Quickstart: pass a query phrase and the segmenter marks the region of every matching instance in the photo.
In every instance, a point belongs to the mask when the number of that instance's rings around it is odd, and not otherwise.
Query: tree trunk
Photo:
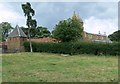
[[[28,28],[28,35],[30,48],[30,52],[33,52],[31,40],[30,35],[30,28]]]

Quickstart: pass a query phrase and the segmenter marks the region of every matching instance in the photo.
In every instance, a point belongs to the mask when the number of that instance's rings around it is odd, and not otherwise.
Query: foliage
[[[32,47],[31,40],[30,35],[31,37],[30,32],[31,27],[32,28],[36,28],[37,24],[36,20],[35,19],[31,19],[33,18],[31,17],[35,15],[35,11],[31,8],[31,5],[28,1],[26,4],[22,4],[22,9],[24,13],[27,18],[27,20],[26,24],[28,27],[28,34],[30,47],[30,51],[32,52]]]
[[[43,37],[41,38],[46,37],[50,37],[51,35],[50,31],[45,27],[40,27],[42,26],[38,27],[37,28],[37,35],[36,33],[35,37],[39,38]]]
[[[37,43],[33,42],[32,45],[33,43],[32,47],[33,45],[33,51],[36,52],[44,52],[53,53],[68,54],[72,55],[75,54],[89,54],[100,55],[104,54],[105,55],[120,55],[120,49],[117,47],[120,46],[120,43],[100,43],[88,42],[90,43],[86,42],[76,42],[72,43],[74,42],[70,42],[54,43]],[[27,51],[31,50],[29,48],[29,45],[27,41],[26,43],[24,43],[25,50]]]
[[[20,27],[27,36],[28,36],[28,28],[21,26],[23,27]]]
[[[2,36],[2,29],[0,27],[0,42],[4,41],[4,40]]]
[[[26,17],[27,15],[27,22],[26,23],[28,24],[25,24],[29,27],[27,28],[35,28],[37,25],[37,23],[35,19],[31,19],[33,18],[31,17],[35,15],[35,11],[31,8],[31,5],[28,1],[26,4],[22,4],[22,8],[25,15]]]
[[[2,41],[6,41],[4,40],[7,39],[8,35],[10,30],[13,29],[13,28],[10,23],[6,22],[2,22],[1,24],[0,22],[0,29],[1,37],[0,37]]]
[[[61,21],[55,26],[55,28],[52,33],[53,33],[53,36],[54,38],[62,40],[63,42],[67,42],[76,40],[82,38],[82,34],[83,30],[82,26],[79,20],[77,19],[70,19],[69,17],[69,19]]]
[[[31,38],[35,38],[35,35],[38,33],[36,28],[30,28],[30,36]],[[21,28],[28,37],[28,28],[22,27]]]
[[[51,35],[50,31],[45,27],[40,27],[42,26],[35,28],[31,28],[30,31],[30,37],[33,38],[37,38],[50,37]],[[21,27],[23,31],[24,31],[27,36],[28,36],[28,30],[27,32],[28,28],[22,27]]]
[[[0,42],[2,42],[2,36],[0,34]]]
[[[120,30],[119,30],[115,32],[114,33],[109,35],[108,37],[109,37],[111,41],[118,41],[119,43],[120,39]]]

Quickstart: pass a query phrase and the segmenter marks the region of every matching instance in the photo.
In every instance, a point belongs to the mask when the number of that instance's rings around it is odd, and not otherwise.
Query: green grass
[[[17,53],[15,54],[3,54],[2,57],[2,81],[5,82],[105,82],[118,81],[118,57],[114,56],[102,56],[82,55],[66,56],[62,56],[59,54],[38,53]]]
[[[0,54],[0,84],[2,81],[2,54]],[[0,53],[1,53],[1,52],[0,51]]]

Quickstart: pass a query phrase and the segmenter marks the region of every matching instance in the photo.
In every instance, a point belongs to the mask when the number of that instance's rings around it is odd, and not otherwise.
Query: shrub
[[[72,54],[70,55],[75,54],[89,54],[102,55],[100,54],[109,55],[120,55],[120,49],[117,47],[120,46],[120,43],[104,43],[88,42],[73,42],[75,43],[71,42],[55,43],[37,43],[33,42],[32,44],[33,48],[33,51],[36,52],[45,52],[52,53],[67,54]],[[25,42],[24,45],[26,51],[30,51],[29,44],[29,42]]]

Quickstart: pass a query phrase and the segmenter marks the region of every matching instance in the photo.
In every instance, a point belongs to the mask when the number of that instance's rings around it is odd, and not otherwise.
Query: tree
[[[3,40],[2,35],[2,31],[0,27],[0,42],[4,41]]]
[[[2,22],[1,24],[0,22],[0,29],[2,34],[1,38],[2,36],[2,41],[5,41],[7,38],[10,30],[13,29],[13,28],[10,23],[6,22]]]
[[[77,40],[81,38],[82,38],[83,27],[82,26],[79,20],[77,19],[72,19],[68,18],[70,19],[64,20],[59,22],[58,25],[55,26],[55,28],[52,33],[53,33],[53,37],[57,39],[62,40],[62,42],[76,41]]]
[[[35,28],[31,28],[30,31],[30,37],[33,38],[37,38],[50,37],[51,35],[50,31],[45,27],[40,27],[42,26]],[[22,27],[21,28],[28,37],[28,31],[27,33],[28,28]]]
[[[120,41],[120,30],[116,31],[114,33],[109,35],[108,37],[109,37],[111,41]]]
[[[38,32],[37,33],[37,28],[31,28],[30,31],[30,36],[31,38],[35,38],[35,36]],[[28,28],[22,27],[21,28],[28,37]]]
[[[45,27],[37,27],[37,32],[36,37],[39,38],[40,37],[41,38],[46,37],[50,37],[51,35],[50,31]]]
[[[35,15],[35,11],[31,8],[31,5],[28,1],[26,4],[22,4],[22,8],[24,13],[27,18],[27,20],[26,24],[28,27],[28,35],[30,46],[30,51],[33,52],[32,47],[31,39],[30,34],[30,29],[32,28],[36,28],[37,24],[36,20],[35,19],[31,19],[33,18],[31,17]]]
[[[21,26],[23,27],[20,27],[27,36],[28,38],[28,28]]]

